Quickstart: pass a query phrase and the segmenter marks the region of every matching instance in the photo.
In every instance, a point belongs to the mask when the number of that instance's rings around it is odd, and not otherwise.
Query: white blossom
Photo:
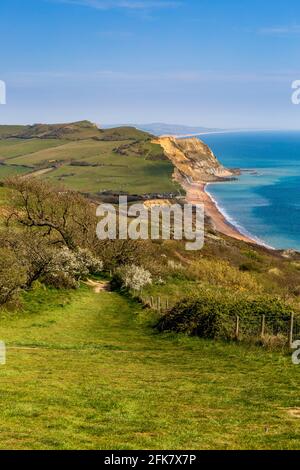
[[[150,272],[146,270],[142,267],[134,265],[126,265],[118,269],[118,273],[121,279],[123,286],[134,290],[139,291],[147,285],[152,284],[152,277]]]

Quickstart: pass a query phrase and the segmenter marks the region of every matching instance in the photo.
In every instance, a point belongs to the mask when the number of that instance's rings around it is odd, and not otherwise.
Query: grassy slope
[[[118,128],[101,131],[81,123],[70,126],[75,129],[71,134],[65,132],[64,127],[40,125],[25,129],[26,138],[0,140],[0,160],[5,163],[5,168],[0,168],[0,180],[9,175],[26,171],[26,166],[37,168],[51,166],[55,163],[59,164],[59,168],[48,174],[47,177],[64,183],[66,187],[81,191],[94,193],[106,190],[121,191],[138,194],[161,192],[176,192],[179,188],[177,184],[172,181],[173,167],[169,161],[160,159],[162,152],[160,147],[151,143],[151,136],[133,128]],[[35,138],[39,135],[43,135],[45,130],[49,131],[50,138]],[[91,166],[71,166],[75,162],[84,162]],[[90,133],[96,133],[99,140],[88,138]],[[4,130],[0,125],[0,136]],[[123,153],[116,151],[120,147]],[[32,134],[33,138],[28,138]]]
[[[55,153],[55,149],[61,145],[63,145],[67,141],[56,139],[31,139],[27,140],[15,139],[8,140],[0,140],[0,158],[5,161],[12,159],[14,160],[6,163],[11,163],[18,164],[18,158],[20,158],[22,164],[26,165],[30,165],[34,163],[34,159],[31,159],[31,155],[36,153],[48,149],[52,149]]]
[[[29,169],[23,166],[17,166],[19,165],[13,166],[9,166],[5,165],[5,166],[0,165],[0,181],[8,177],[10,177],[21,174],[26,173],[30,170]]]
[[[0,125],[0,138],[4,138],[8,137],[13,134],[17,134],[23,132],[26,128],[26,126],[18,125]]]
[[[178,188],[172,181],[173,166],[167,161],[155,162],[151,161],[147,161],[138,157],[123,157],[117,156],[110,159],[111,163],[103,164],[105,166],[93,167],[85,167],[63,166],[47,175],[50,179],[62,182],[66,187],[80,191],[93,193],[110,190],[117,192],[124,191],[133,194],[142,194],[154,192],[175,192]],[[109,159],[98,158],[99,163]]]
[[[30,449],[49,448],[119,449],[154,448],[162,449],[269,448],[299,448],[300,436],[300,420],[289,416],[288,409],[300,406],[299,389],[299,367],[293,366],[290,358],[276,353],[267,353],[259,349],[188,338],[157,335],[140,320],[143,315],[138,306],[115,293],[94,293],[84,288],[77,292],[61,293],[37,290],[27,294],[26,309],[17,316],[9,315],[1,320],[1,337],[9,346],[6,366],[0,366],[1,386],[1,437],[0,448]]]

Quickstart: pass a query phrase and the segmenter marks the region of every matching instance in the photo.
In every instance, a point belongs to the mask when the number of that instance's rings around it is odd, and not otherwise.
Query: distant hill
[[[3,139],[8,138],[13,135],[19,133],[20,133],[26,129],[27,127],[28,126],[16,125],[0,125],[0,139]]]
[[[60,139],[73,141],[91,139],[111,141],[117,141],[130,140],[143,141],[148,140],[152,137],[148,133],[128,126],[111,129],[101,129],[95,124],[89,121],[78,121],[80,122],[53,124],[37,124],[25,126],[0,126],[0,139],[9,139],[13,138],[22,139]]]
[[[200,127],[180,125],[169,124],[163,123],[150,123],[148,124],[130,124],[136,128],[148,132],[156,136],[168,135],[172,135],[176,136],[185,135],[207,133],[219,131],[224,129],[210,128]],[[109,125],[104,125],[103,128],[110,128],[115,126]]]
[[[54,138],[58,139],[77,140],[98,137],[100,133],[98,127],[94,124],[88,121],[78,121],[80,122],[57,124],[35,124],[31,126],[27,126],[22,130],[14,134],[13,137],[28,139],[34,138],[49,139]]]

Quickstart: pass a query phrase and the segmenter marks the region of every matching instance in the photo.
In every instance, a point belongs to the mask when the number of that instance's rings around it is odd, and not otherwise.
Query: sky
[[[300,9],[296,0],[158,0],[0,0],[1,29],[0,80],[5,81],[7,89],[7,105],[0,105],[0,124],[14,123],[63,122],[87,119],[100,124],[161,122],[210,127],[237,128],[300,129],[300,106],[291,104],[292,82],[300,79]]]

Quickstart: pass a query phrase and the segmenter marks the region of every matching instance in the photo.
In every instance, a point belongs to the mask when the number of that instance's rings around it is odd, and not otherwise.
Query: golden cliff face
[[[156,143],[159,143],[164,150],[165,154],[171,161],[175,168],[175,179],[180,180],[185,179],[189,182],[210,182],[232,177],[234,173],[221,165],[209,147],[197,138],[178,139],[173,137],[161,137],[156,140]]]

